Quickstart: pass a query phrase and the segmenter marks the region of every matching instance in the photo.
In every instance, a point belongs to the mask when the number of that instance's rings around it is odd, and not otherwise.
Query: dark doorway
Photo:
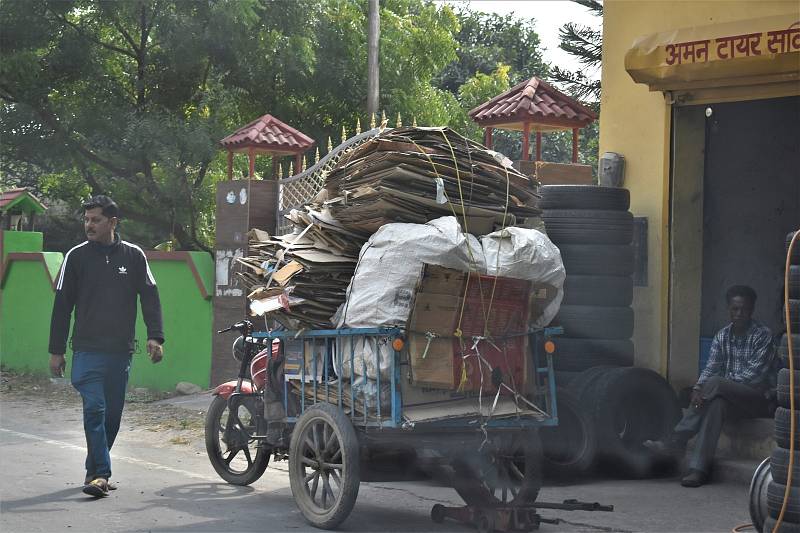
[[[734,284],[748,284],[758,292],[758,298],[754,318],[768,326],[775,336],[784,330],[781,316],[785,237],[789,231],[800,226],[800,96],[775,99],[709,105],[711,116],[706,119],[706,150],[703,192],[703,240],[701,337],[711,337],[729,321],[724,296],[727,287]]]

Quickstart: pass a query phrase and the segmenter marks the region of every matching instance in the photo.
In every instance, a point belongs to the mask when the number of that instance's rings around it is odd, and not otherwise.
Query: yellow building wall
[[[670,121],[671,107],[662,92],[650,92],[648,86],[634,83],[624,68],[624,56],[637,38],[649,34],[687,27],[729,22],[778,15],[798,13],[798,1],[677,1],[605,0],[604,4],[603,31],[602,95],[600,121],[600,153],[609,151],[623,154],[626,160],[625,185],[631,191],[631,209],[634,215],[648,217],[648,286],[636,288],[634,296],[636,365],[653,369],[667,375],[667,321],[669,278],[669,217]]]

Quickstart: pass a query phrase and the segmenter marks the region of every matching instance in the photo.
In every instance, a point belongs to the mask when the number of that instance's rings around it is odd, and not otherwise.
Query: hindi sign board
[[[625,68],[635,81],[648,84],[653,89],[661,90],[694,87],[709,87],[723,79],[726,85],[751,84],[756,78],[760,82],[797,80],[800,85],[800,18],[796,14],[680,29],[646,36],[637,40],[625,56]]]

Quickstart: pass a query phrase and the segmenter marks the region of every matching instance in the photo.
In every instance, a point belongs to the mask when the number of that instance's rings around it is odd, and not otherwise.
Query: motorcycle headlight
[[[245,341],[243,336],[238,336],[234,341],[232,347],[232,355],[234,359],[241,362],[243,360],[245,353]]]

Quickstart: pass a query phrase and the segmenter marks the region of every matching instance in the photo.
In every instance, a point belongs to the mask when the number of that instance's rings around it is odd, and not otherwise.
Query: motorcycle
[[[213,392],[214,398],[207,413],[205,424],[205,446],[211,464],[220,477],[230,484],[248,485],[259,479],[265,471],[273,454],[277,457],[285,457],[288,452],[288,443],[282,421],[285,417],[278,384],[282,370],[279,340],[275,340],[268,346],[261,345],[250,337],[254,325],[246,319],[218,332],[238,331],[240,335],[235,340],[232,347],[232,356],[241,363],[238,378],[218,385]]]

